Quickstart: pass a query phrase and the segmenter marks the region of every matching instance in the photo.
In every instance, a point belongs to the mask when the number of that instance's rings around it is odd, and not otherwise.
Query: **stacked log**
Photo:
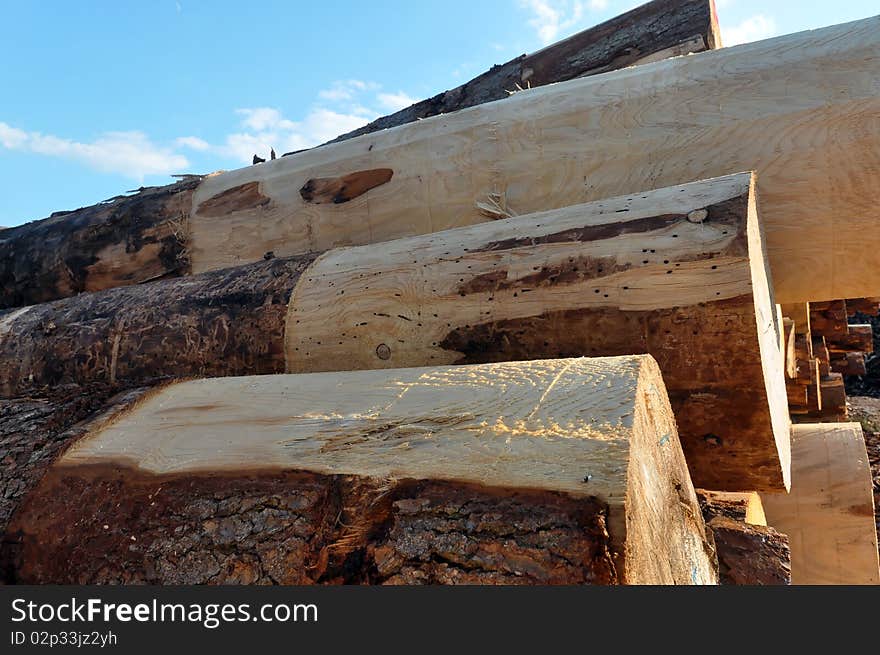
[[[164,378],[347,370],[570,357],[651,353],[659,361],[673,402],[692,476],[701,487],[772,490],[788,486],[789,428],[782,357],[776,340],[775,309],[769,289],[752,175],[742,174],[388,243],[291,258],[70,298],[11,312],[0,318],[0,393],[14,397],[58,384],[99,382],[123,388],[155,383]]]
[[[187,176],[173,185],[141,189],[133,195],[116,197],[93,206],[55,214],[44,220],[9,229],[0,240],[0,309],[39,303],[83,293],[205,271],[204,266],[192,266],[191,249],[200,247],[190,225],[193,192],[205,176]],[[497,66],[461,86],[421,102],[340,137],[334,142],[505,98],[518,89],[532,88],[720,47],[720,34],[712,0],[656,0],[541,50]],[[268,252],[287,256],[328,249],[343,243],[368,243],[417,233],[400,226],[370,235],[352,229],[338,241],[288,243],[278,249],[272,245],[253,244],[260,251],[258,257],[230,259],[224,266],[235,266],[260,260]],[[269,209],[260,182],[219,194],[200,208],[202,217],[222,218],[226,211],[243,206]],[[361,218],[352,216],[343,223],[349,228]],[[444,229],[440,222],[422,232]],[[273,162],[261,167],[269,171]],[[328,225],[317,231],[326,233]],[[461,223],[446,223],[449,228]]]
[[[617,358],[542,361],[474,366],[222,379],[177,383],[118,410],[113,418],[96,424],[57,462],[19,513],[10,530],[17,537],[7,565],[18,583],[291,583],[672,584],[716,584],[717,578],[712,547],[689,476],[659,369],[649,355]]]
[[[845,377],[866,375],[866,357],[873,352],[873,330],[871,325],[850,324],[849,319],[857,313],[876,315],[880,310],[880,303],[875,299],[859,299],[804,303],[782,306],[782,311],[793,334],[787,335],[786,352],[787,388],[791,413],[800,420],[814,422],[831,421],[838,422],[847,420]]]
[[[871,583],[880,581],[867,462],[857,424],[795,425],[792,456],[790,423],[846,419],[845,376],[863,376],[874,341],[870,326],[848,324],[853,315],[880,310],[870,258],[877,250],[877,166],[878,72],[864,63],[880,54],[880,18],[686,58],[645,63],[719,45],[711,0],[659,0],[322,146],[234,172],[196,176],[0,233],[0,478],[0,569],[3,581],[32,583],[709,584]]]
[[[290,256],[426,233],[748,170],[759,172],[768,257],[780,303],[866,296],[876,292],[872,276],[851,262],[870,261],[880,246],[880,236],[873,228],[880,216],[877,205],[864,201],[875,193],[880,130],[873,129],[880,106],[878,71],[863,62],[880,55],[880,17],[854,23],[563,82],[514,94],[509,98],[350,139],[247,168],[206,177],[192,190],[191,207],[178,231],[186,236],[185,258],[192,274],[259,261],[267,256]],[[42,268],[20,258],[17,238],[37,239],[43,228],[34,226],[25,237],[17,227],[4,232],[0,262],[9,261],[2,283],[20,301]],[[126,237],[91,251],[73,269],[124,270],[124,281],[135,282]],[[87,280],[66,285],[94,289]]]

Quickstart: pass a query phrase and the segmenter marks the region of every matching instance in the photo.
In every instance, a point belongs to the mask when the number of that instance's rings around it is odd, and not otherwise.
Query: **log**
[[[866,359],[865,353],[859,352],[848,352],[844,353],[835,353],[832,357],[831,364],[831,368],[833,372],[841,374],[846,377],[853,376],[863,376],[867,374]]]
[[[847,299],[846,304],[849,316],[852,317],[860,313],[869,316],[877,316],[880,312],[880,298],[869,298]]]
[[[782,358],[776,340],[774,307],[767,285],[751,175],[738,175],[384,244],[328,252],[316,259],[272,260],[252,268],[228,269],[219,281],[199,276],[110,291],[33,308],[6,319],[7,337],[0,336],[0,390],[10,396],[61,382],[103,381],[139,387],[163,376],[180,377],[276,373],[284,356],[287,372],[334,371],[651,352],[661,363],[694,477],[704,486],[732,489],[782,489],[787,478],[788,418]],[[285,328],[278,312],[290,295]],[[688,218],[703,212],[701,224]]]
[[[869,353],[874,353],[873,334],[873,327],[869,324],[854,324],[848,326],[848,330],[845,334],[831,338],[829,341],[829,350],[834,353],[838,353],[854,351]]]
[[[172,185],[144,189],[132,196],[122,196],[91,206],[68,212],[57,212],[48,218],[5,230],[0,238],[0,309],[36,304],[79,294],[189,273],[188,237],[188,221],[192,203],[192,192],[202,177],[191,176]]]
[[[875,529],[871,474],[861,426],[856,423],[839,424],[797,425],[792,428],[792,486],[790,494],[761,494],[768,522],[790,538],[792,561],[792,583],[798,585],[856,585],[880,583],[880,566],[878,560],[877,535]]]
[[[313,255],[284,259],[277,259],[202,275],[118,288],[0,313],[0,398],[42,393],[43,388],[67,384],[103,384],[120,389],[152,384],[164,378],[267,374],[284,372],[283,328],[289,299],[298,277],[314,260]]]
[[[781,488],[785,484],[789,426],[782,357],[776,340],[775,309],[768,288],[751,174],[738,175],[372,246],[335,250],[320,257],[299,282],[292,297],[285,334],[288,372],[332,371],[564,357],[650,353],[659,361],[673,405],[693,478],[699,486],[729,489]],[[702,212],[704,220],[697,224],[688,218]]]
[[[791,584],[791,555],[788,537],[767,526],[758,494],[731,494],[696,490],[705,521],[713,536],[719,564],[720,584],[725,585],[746,585],[771,586]]]
[[[880,57],[880,17],[858,22],[670,60],[517,93],[508,99],[406,125],[205,179],[195,192],[190,254],[194,273],[258,260],[269,250],[280,256],[420,234],[671,185],[739,170],[758,170],[768,255],[778,303],[876,295],[880,284],[873,264],[880,249],[880,206],[868,200],[878,195],[880,156],[880,67],[865,67],[865,60]],[[314,200],[307,191],[312,184],[374,176],[377,170],[391,171],[390,180],[357,196],[343,193]]]
[[[669,58],[721,47],[721,37],[712,0],[655,0],[529,55],[522,55],[502,65],[498,65],[465,84],[415,104],[334,139],[330,144],[423,119],[506,98],[518,89],[532,88]]]
[[[178,184],[145,189],[133,196],[117,198],[71,212],[60,212],[45,220],[10,229],[0,240],[0,309],[35,304],[74,295],[83,291],[94,291],[190,273],[188,220],[192,207],[192,191],[203,176],[187,176]],[[529,55],[525,55],[495,67],[466,84],[379,119],[362,128],[338,137],[335,141],[504,98],[519,87],[535,87],[632,66],[641,63],[720,47],[720,36],[712,0],[656,0]],[[242,187],[202,207],[202,216],[222,213],[224,208],[249,203],[258,208],[263,199],[258,184]],[[377,235],[376,241],[408,235],[389,232]],[[325,240],[315,250],[329,249],[336,244]],[[298,254],[309,249],[307,245],[285,254]],[[240,259],[230,266],[258,260]],[[260,253],[260,257],[272,250],[271,246]]]
[[[692,584],[717,582],[711,547],[676,433],[675,423],[656,362],[646,355],[617,358],[562,360],[364,372],[218,379],[183,382],[161,389],[91,429],[57,461],[17,514],[9,531],[17,537],[9,564],[18,583],[298,583]]]
[[[848,313],[846,301],[836,301],[832,302],[810,303],[810,323],[812,336],[821,336],[830,339],[846,336],[848,329]]]

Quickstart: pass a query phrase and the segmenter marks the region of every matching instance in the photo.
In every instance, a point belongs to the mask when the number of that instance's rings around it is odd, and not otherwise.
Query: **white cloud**
[[[271,149],[275,149],[278,154],[313,147],[366,124],[378,115],[367,109],[359,106],[355,112],[342,112],[320,107],[314,108],[300,121],[288,120],[278,109],[262,107],[237,109],[236,113],[245,117],[241,126],[252,130],[233,133],[227,136],[224,144],[215,149],[221,154],[232,157],[243,163],[250,163],[254,154],[266,157]]]
[[[319,98],[333,102],[349,101],[362,92],[375,90],[379,88],[379,84],[353,79],[348,80],[343,80],[334,82],[329,89],[322,90],[318,93]]]
[[[210,148],[210,144],[202,139],[192,136],[188,136],[184,137],[180,137],[175,140],[175,144],[180,147],[183,147],[198,151],[205,151]]]
[[[566,31],[578,23],[583,17],[585,6],[589,5],[592,9],[602,9],[608,0],[592,0],[588,3],[581,0],[520,0],[520,5],[531,12],[533,16],[528,22],[536,31],[541,41],[545,44],[555,41],[561,33]]]
[[[775,21],[772,17],[769,17],[764,14],[757,14],[746,19],[733,27],[726,29],[722,28],[722,41],[725,46],[732,46],[772,37],[778,33]]]
[[[91,142],[84,143],[52,135],[25,131],[0,121],[0,145],[7,149],[73,160],[100,172],[117,174],[140,181],[147,175],[167,175],[184,169],[190,164],[186,158],[170,149],[156,145],[141,131],[107,132]]]
[[[408,107],[417,102],[417,100],[402,92],[396,93],[382,93],[378,94],[377,100],[382,107],[393,112]]]

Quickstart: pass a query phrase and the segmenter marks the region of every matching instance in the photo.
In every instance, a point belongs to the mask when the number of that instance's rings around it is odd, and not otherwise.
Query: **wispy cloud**
[[[210,149],[210,144],[202,139],[194,136],[187,136],[183,137],[180,137],[175,140],[175,144],[179,147],[188,148],[197,151],[206,151]]]
[[[731,28],[724,28],[722,25],[722,41],[725,46],[733,46],[754,41],[773,37],[778,34],[777,27],[774,19],[764,14],[757,14],[746,19]]]
[[[7,149],[72,160],[104,173],[116,173],[135,180],[141,180],[148,175],[165,175],[180,171],[189,165],[187,158],[172,149],[155,144],[142,131],[108,132],[89,142],[81,142],[49,134],[27,131],[0,122],[0,146]]]
[[[0,148],[72,160],[103,173],[115,174],[141,181],[148,175],[166,175],[185,172],[191,163],[184,151],[196,158],[199,166],[222,168],[230,165],[249,164],[254,154],[267,157],[271,148],[279,154],[313,147],[364,125],[385,113],[393,112],[412,104],[416,101],[403,91],[383,92],[378,83],[358,80],[342,80],[319,92],[313,104],[297,117],[289,116],[280,108],[267,106],[238,108],[234,110],[235,119],[226,135],[210,140],[191,135],[179,137],[165,144],[154,143],[143,131],[108,132],[87,143],[52,135],[29,131],[0,121]]]
[[[382,108],[393,112],[408,107],[417,102],[417,100],[402,92],[396,93],[380,93],[377,98],[379,103]]]
[[[342,113],[325,108],[314,108],[301,121],[295,121],[285,118],[281,111],[275,108],[261,107],[237,109],[235,113],[244,116],[240,126],[243,130],[227,135],[224,144],[214,149],[218,152],[242,163],[249,163],[255,153],[265,157],[273,147],[279,153],[309,148],[330,140],[339,135],[362,126],[375,117],[354,113]]]
[[[602,11],[608,8],[610,0],[519,0],[520,6],[531,13],[532,17],[528,22],[536,31],[542,43],[548,44],[563,36],[581,23],[587,10],[596,11]]]

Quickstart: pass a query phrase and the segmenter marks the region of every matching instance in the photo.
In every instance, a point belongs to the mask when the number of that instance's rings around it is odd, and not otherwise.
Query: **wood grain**
[[[856,423],[840,424],[795,425],[792,434],[792,485],[790,494],[761,494],[768,522],[790,537],[792,557],[792,583],[800,585],[859,585],[880,583],[880,569],[875,525],[871,473],[861,426]]]

